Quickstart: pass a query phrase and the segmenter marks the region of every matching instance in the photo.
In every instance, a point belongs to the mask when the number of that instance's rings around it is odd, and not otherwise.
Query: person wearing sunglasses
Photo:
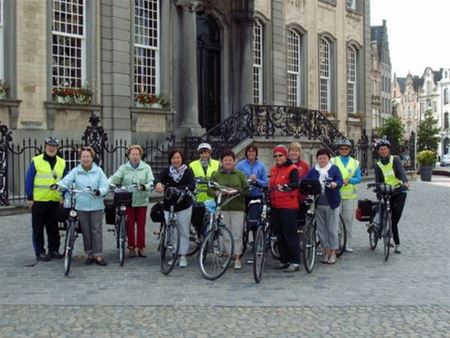
[[[27,199],[27,203],[32,213],[32,241],[35,255],[38,261],[48,261],[52,258],[60,259],[64,256],[59,253],[60,241],[58,226],[56,219],[56,215],[61,199],[61,193],[50,189],[50,187],[61,179],[66,174],[66,164],[64,160],[57,155],[59,144],[59,140],[53,136],[49,136],[45,140],[44,152],[32,158],[32,160],[27,170],[25,180],[25,191]],[[45,250],[44,231],[44,227],[47,234],[47,239],[48,251]]]
[[[288,149],[283,145],[278,145],[273,150],[273,155],[275,163],[271,170],[269,184],[271,192],[270,194],[272,209],[271,217],[276,235],[277,233],[280,256],[280,264],[274,268],[287,272],[294,272],[300,270],[300,250],[297,232],[297,216],[299,208],[299,192],[298,187],[299,173],[297,168],[288,157]]]

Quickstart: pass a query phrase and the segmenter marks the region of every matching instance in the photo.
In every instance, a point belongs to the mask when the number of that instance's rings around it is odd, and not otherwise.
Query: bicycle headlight
[[[120,207],[121,212],[122,211],[126,211],[126,206],[122,205]]]
[[[70,210],[69,214],[71,218],[72,217],[77,217],[77,211],[75,210]]]

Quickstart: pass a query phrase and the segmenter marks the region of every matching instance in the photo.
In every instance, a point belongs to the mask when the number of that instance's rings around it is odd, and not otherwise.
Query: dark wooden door
[[[210,16],[199,14],[197,17],[197,46],[198,50],[197,57],[198,68],[199,112],[199,124],[207,130],[212,128],[220,122],[221,113],[220,109],[221,103],[220,93],[221,95],[220,84],[221,80],[220,63],[221,48],[220,41],[220,31],[215,21]]]

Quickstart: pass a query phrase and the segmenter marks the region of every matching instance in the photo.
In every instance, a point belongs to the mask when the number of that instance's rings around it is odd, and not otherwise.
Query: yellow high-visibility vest
[[[189,166],[193,172],[195,177],[209,178],[215,171],[219,170],[219,161],[212,159],[210,159],[206,174],[206,176],[200,160],[196,160],[190,163]],[[203,202],[209,199],[213,199],[214,198],[207,195],[206,191],[204,191],[197,193],[196,198],[197,202]],[[197,190],[206,190],[207,186],[204,184],[197,184]]]
[[[45,202],[50,201],[59,201],[61,196],[60,192],[51,190],[50,186],[60,181],[64,172],[65,166],[65,161],[57,155],[56,158],[56,162],[52,171],[50,163],[43,159],[43,154],[36,156],[32,159],[36,170],[36,174],[34,179],[33,190],[33,200]]]
[[[340,157],[335,157],[330,160],[334,164],[338,167],[341,173],[344,180],[352,178],[359,166],[359,162],[350,156],[349,161],[345,167]],[[348,183],[347,185],[343,185],[340,189],[341,197],[343,199],[357,199],[356,187],[354,184]]]
[[[394,156],[391,155],[389,159],[389,163],[385,165],[382,164],[381,161],[378,161],[377,164],[380,168],[382,171],[384,178],[384,183],[394,187],[402,183],[402,181],[398,179],[395,175],[395,173],[393,167]]]

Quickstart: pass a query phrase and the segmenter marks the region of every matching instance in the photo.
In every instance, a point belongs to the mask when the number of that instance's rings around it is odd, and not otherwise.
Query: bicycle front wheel
[[[70,270],[72,259],[74,246],[75,236],[75,224],[73,221],[69,221],[69,223],[66,231],[65,244],[64,265],[65,272],[64,273],[67,277],[70,271]]]
[[[384,260],[387,261],[389,257],[390,251],[392,231],[392,216],[391,212],[386,211],[384,219],[384,225],[383,229],[384,235]]]
[[[226,272],[234,254],[234,241],[230,230],[223,226],[218,226],[208,231],[200,247],[199,258],[199,263],[202,274],[205,279],[214,280],[222,276]]]
[[[378,239],[378,226],[375,224],[371,224],[368,230],[369,236],[369,244],[371,249],[373,250],[377,247]]]
[[[338,243],[339,247],[336,251],[336,256],[339,257],[345,252],[346,245],[347,239],[346,229],[346,225],[343,219],[342,215],[339,215],[338,234]]]
[[[160,241],[160,264],[161,272],[167,275],[172,271],[178,260],[178,254],[179,250],[180,238],[178,228],[176,222],[171,221],[168,225],[164,225],[162,231]]]
[[[266,249],[267,240],[266,239],[266,233],[263,228],[265,227],[261,225],[262,226],[258,226],[254,240],[253,261],[253,275],[256,283],[260,282],[262,278],[262,275],[265,263],[266,255],[267,250]]]
[[[316,229],[315,220],[311,217],[307,216],[306,221],[304,227],[303,254],[303,261],[305,268],[308,273],[311,273],[314,267],[316,252]]]
[[[120,266],[123,266],[125,261],[125,257],[126,237],[126,232],[125,228],[126,224],[126,220],[125,216],[121,216],[119,220],[118,225],[118,233],[119,253],[119,260]]]

